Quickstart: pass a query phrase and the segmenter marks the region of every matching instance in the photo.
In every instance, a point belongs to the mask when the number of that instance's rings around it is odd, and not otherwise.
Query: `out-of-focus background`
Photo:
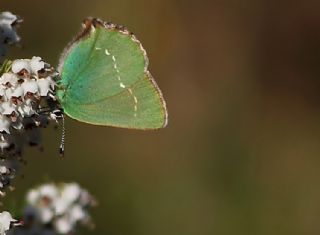
[[[12,11],[25,19],[18,33],[23,37],[22,48],[11,49],[10,58],[29,58],[34,55],[41,56],[52,65],[56,65],[60,53],[69,40],[79,31],[82,20],[89,15],[125,25],[137,35],[147,50],[150,60],[150,69],[163,92],[169,108],[169,125],[164,130],[147,132],[92,126],[67,119],[66,159],[61,160],[57,153],[61,133],[50,128],[44,131],[44,153],[34,149],[28,149],[25,156],[29,163],[22,170],[24,178],[15,179],[16,191],[7,195],[6,206],[21,201],[27,188],[48,180],[67,181],[77,181],[92,192],[99,201],[99,205],[93,212],[97,230],[89,231],[84,230],[83,234],[132,235],[250,235],[320,234],[320,13],[320,2],[315,0],[294,1],[286,0],[209,0],[205,1],[177,0],[71,0],[65,1],[35,0],[26,1],[1,0],[0,9]]]

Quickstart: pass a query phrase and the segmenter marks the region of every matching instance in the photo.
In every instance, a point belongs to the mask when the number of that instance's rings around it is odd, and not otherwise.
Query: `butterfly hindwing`
[[[75,119],[92,124],[113,126],[138,129],[154,129],[164,127],[167,121],[167,113],[164,100],[160,91],[147,69],[148,61],[145,51],[138,40],[130,33],[126,30],[113,24],[109,24],[95,19],[87,21],[84,31],[67,49],[60,62],[59,69],[62,78],[60,86],[62,87],[58,94],[59,99],[66,114]]]

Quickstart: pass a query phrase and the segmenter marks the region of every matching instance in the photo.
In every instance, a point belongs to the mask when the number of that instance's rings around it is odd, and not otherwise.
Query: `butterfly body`
[[[61,76],[58,87],[57,96],[66,114],[71,117],[80,121],[98,125],[112,126],[137,129],[157,129],[163,127],[167,124],[167,112],[165,103],[161,92],[148,70],[148,59],[146,53],[141,44],[134,35],[123,27],[113,24],[104,22],[98,19],[87,19],[83,30],[65,50],[60,61],[58,69]]]

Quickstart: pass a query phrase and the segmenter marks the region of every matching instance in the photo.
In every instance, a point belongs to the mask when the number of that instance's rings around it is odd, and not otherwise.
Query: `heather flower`
[[[21,162],[25,162],[21,156],[25,145],[38,146],[41,150],[41,135],[40,128],[45,127],[53,120],[56,123],[58,123],[57,119],[61,118],[59,106],[56,100],[55,95],[56,80],[58,75],[56,71],[47,63],[42,60],[41,57],[33,57],[30,59],[18,59],[11,62],[9,61],[5,62],[0,70],[0,167],[0,195],[5,196],[4,192],[7,187],[11,187],[11,183]]]
[[[16,31],[16,27],[18,26],[21,21],[18,16],[15,15],[10,12],[4,12],[0,13],[0,62],[2,61],[6,53],[6,47],[7,45],[16,44],[20,42],[20,38],[17,33]]]
[[[9,139],[3,136],[18,131],[20,135],[26,132],[35,133],[39,134],[39,132],[30,130],[45,126],[52,120],[56,121],[57,117],[55,113],[58,109],[58,104],[55,98],[55,81],[57,77],[57,73],[49,64],[44,62],[40,57],[33,57],[30,59],[20,59],[12,61],[12,64],[6,72],[0,75],[0,135],[2,142],[0,147],[4,153],[9,146],[15,148],[17,144],[13,138]],[[38,144],[37,141],[30,140],[29,144]],[[34,135],[36,140],[41,139]],[[18,147],[19,151],[22,148]],[[9,140],[13,142],[6,142]]]
[[[16,222],[16,220],[12,218],[11,214],[9,212],[5,211],[4,210],[1,214],[0,212],[0,235],[6,235],[6,232],[10,229],[10,225],[15,222]]]
[[[9,12],[0,12],[0,196],[6,196],[6,189],[14,190],[11,183],[20,167],[25,161],[22,156],[24,145],[38,146],[41,150],[41,135],[40,128],[47,127],[52,120],[56,123],[62,118],[63,122],[63,133],[59,152],[63,155],[64,147],[64,121],[62,111],[56,97],[56,91],[59,75],[56,70],[38,56],[34,56],[29,59],[4,60],[8,45],[19,44],[20,38],[15,29],[21,21],[17,16]],[[24,223],[19,223],[6,211],[0,213],[0,235],[11,234],[47,235],[66,234],[74,234],[78,224],[93,226],[88,210],[96,204],[90,193],[75,183],[68,183],[58,184],[50,183],[31,189],[26,196],[26,206],[22,218]]]
[[[12,234],[70,234],[74,232],[78,224],[86,225],[88,226],[92,225],[91,218],[87,210],[95,205],[95,199],[89,194],[90,193],[75,183],[66,183],[60,184],[48,183],[32,189],[26,195],[27,206],[23,215],[25,227],[16,228]]]

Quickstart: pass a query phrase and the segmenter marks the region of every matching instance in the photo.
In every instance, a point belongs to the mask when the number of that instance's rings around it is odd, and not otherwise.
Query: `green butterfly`
[[[58,84],[57,97],[62,106],[65,114],[72,118],[82,122],[99,125],[138,129],[158,129],[166,126],[168,118],[166,105],[161,92],[148,70],[148,59],[145,51],[141,44],[135,36],[122,26],[104,22],[98,19],[87,19],[84,24],[84,28],[76,38],[68,45],[60,59],[58,68],[61,78]]]

